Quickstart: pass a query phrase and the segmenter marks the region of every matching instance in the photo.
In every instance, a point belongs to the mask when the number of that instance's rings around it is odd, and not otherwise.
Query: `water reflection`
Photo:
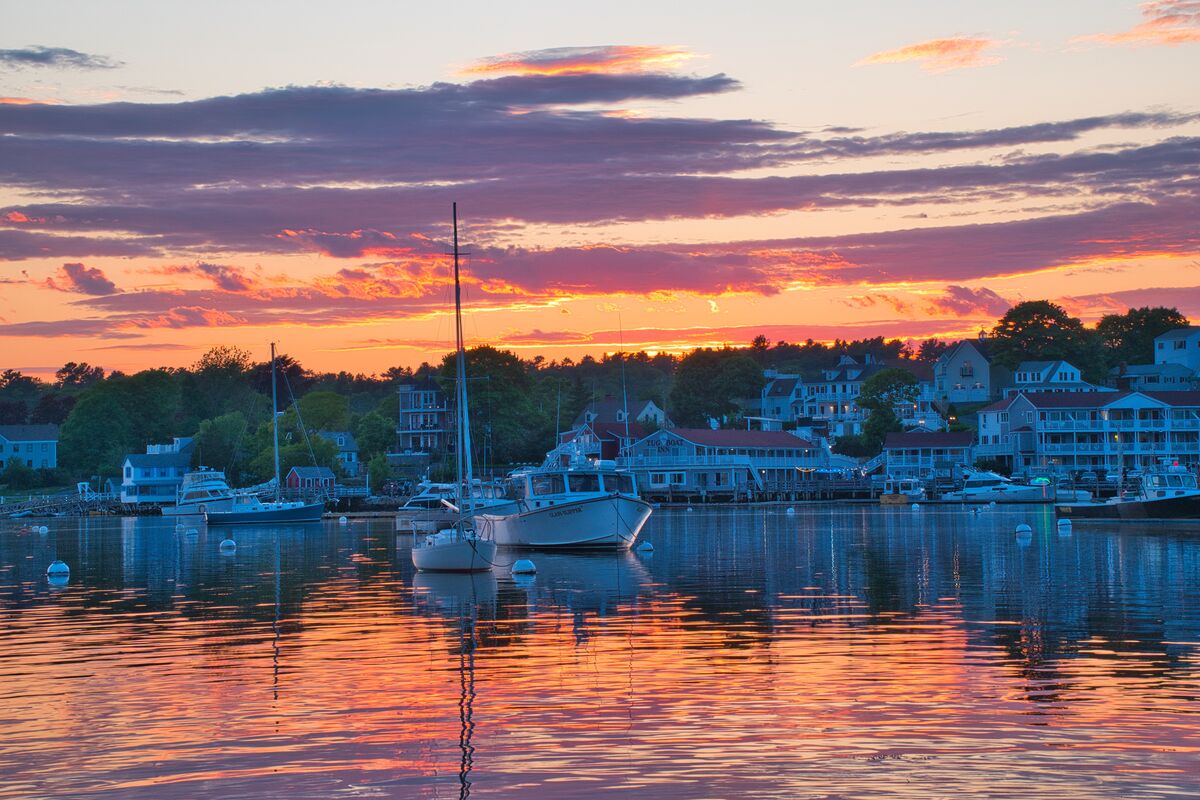
[[[537,575],[520,581],[501,571],[468,576],[413,574],[406,538],[383,523],[236,529],[237,551],[221,555],[222,532],[176,530],[172,520],[55,519],[47,536],[0,525],[0,797],[392,796],[639,797],[941,796],[945,794],[1164,797],[1197,794],[1195,727],[1200,666],[1200,545],[1191,531],[1166,528],[1084,528],[1061,535],[1046,510],[889,509],[855,507],[657,512],[644,533],[655,554],[535,554]],[[68,586],[49,587],[44,568],[57,557],[72,567]],[[1026,544],[1013,533],[1019,521],[1035,530]]]

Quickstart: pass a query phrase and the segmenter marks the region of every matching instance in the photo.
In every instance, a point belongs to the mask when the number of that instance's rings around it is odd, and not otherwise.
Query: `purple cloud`
[[[112,295],[120,291],[112,281],[107,278],[99,268],[90,268],[81,263],[64,263],[56,274],[45,281],[44,285],[48,287],[59,291],[92,295]]]

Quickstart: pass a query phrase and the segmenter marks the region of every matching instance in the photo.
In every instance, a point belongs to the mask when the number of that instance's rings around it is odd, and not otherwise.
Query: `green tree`
[[[17,457],[12,457],[8,459],[6,467],[0,475],[0,483],[11,489],[32,489],[40,484],[38,472],[27,465],[24,461]]]
[[[332,431],[348,429],[350,415],[348,398],[331,391],[314,391],[300,398],[298,403],[300,414],[306,427],[311,431]]]
[[[367,470],[369,484],[373,493],[378,494],[381,490],[383,486],[391,477],[391,469],[385,454],[379,454],[370,459],[368,463]]]
[[[61,463],[77,475],[118,476],[125,455],[132,451],[136,441],[124,406],[115,392],[92,390],[84,393],[74,407],[61,428],[58,449]]]
[[[729,348],[718,350],[706,348],[695,350],[679,362],[674,385],[670,393],[670,414],[673,420],[684,427],[700,427],[706,425],[709,418],[720,419],[733,414],[740,409],[739,400],[758,396],[766,380],[757,362],[740,351]]]
[[[1012,370],[1025,360],[1064,360],[1079,368],[1088,381],[1101,381],[1105,376],[1105,365],[1099,337],[1094,332],[1086,329],[1078,318],[1072,317],[1061,307],[1050,301],[1025,301],[1009,309],[993,329],[992,346],[995,363]]]
[[[248,429],[247,419],[241,412],[235,411],[212,419],[202,421],[195,436],[194,466],[205,465],[225,471],[230,482],[235,485],[241,482],[241,466],[245,459],[246,436]]]
[[[1111,314],[1103,316],[1095,328],[1101,339],[1109,365],[1128,364],[1149,364],[1154,362],[1154,339],[1163,333],[1189,325],[1189,320],[1175,308],[1159,307],[1130,308],[1123,314]]]
[[[396,422],[379,414],[372,412],[356,418],[351,425],[351,430],[358,444],[360,459],[368,461],[378,455],[385,454],[394,446],[396,438]]]
[[[57,387],[65,389],[82,389],[104,378],[104,369],[100,367],[94,367],[85,362],[78,363],[74,362],[68,362],[55,373]]]

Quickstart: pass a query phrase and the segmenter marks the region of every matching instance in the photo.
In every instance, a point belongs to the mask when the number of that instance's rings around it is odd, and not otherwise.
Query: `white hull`
[[[430,533],[450,527],[458,522],[460,515],[448,508],[436,509],[412,509],[400,508],[395,519],[395,531],[400,532],[425,532]],[[519,510],[516,501],[507,501],[475,510],[475,514],[467,517],[476,516],[485,513],[499,515],[514,513]]]
[[[233,498],[210,501],[202,503],[168,506],[162,506],[161,515],[170,517],[203,516],[209,511],[218,512],[233,511]]]
[[[1007,485],[1001,488],[948,492],[943,495],[942,499],[948,501],[971,503],[1039,503],[1062,502],[1086,502],[1090,497],[1089,492],[1074,490],[1057,490],[1051,486],[1019,486]]]
[[[478,572],[490,569],[495,561],[496,546],[495,542],[470,535],[462,535],[453,529],[429,536],[415,544],[411,552],[413,564],[418,570],[437,572]]]
[[[480,529],[488,532],[498,545],[512,547],[549,548],[600,548],[626,550],[634,544],[652,509],[648,503],[622,495],[609,495],[562,503],[502,516],[483,513],[478,519]]]

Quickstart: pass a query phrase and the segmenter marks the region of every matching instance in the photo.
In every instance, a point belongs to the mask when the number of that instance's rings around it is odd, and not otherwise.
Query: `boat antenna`
[[[628,446],[630,434],[629,431],[629,422],[625,366],[625,353],[623,343],[623,326],[620,313],[618,312],[619,343],[621,350],[621,375],[625,431],[624,446]]]
[[[458,434],[458,446],[456,450],[456,476],[460,514],[469,516],[472,506],[472,483],[470,432],[468,419],[468,399],[466,373],[466,360],[461,311],[461,294],[457,213],[456,201],[452,206],[453,234],[453,255],[455,302],[456,358],[456,377],[458,400],[457,426]],[[460,516],[460,530],[463,523]]]
[[[276,504],[280,501],[281,488],[278,425],[277,394],[275,342],[270,343],[271,356],[272,417],[273,431],[274,469],[275,484],[274,493]]]

